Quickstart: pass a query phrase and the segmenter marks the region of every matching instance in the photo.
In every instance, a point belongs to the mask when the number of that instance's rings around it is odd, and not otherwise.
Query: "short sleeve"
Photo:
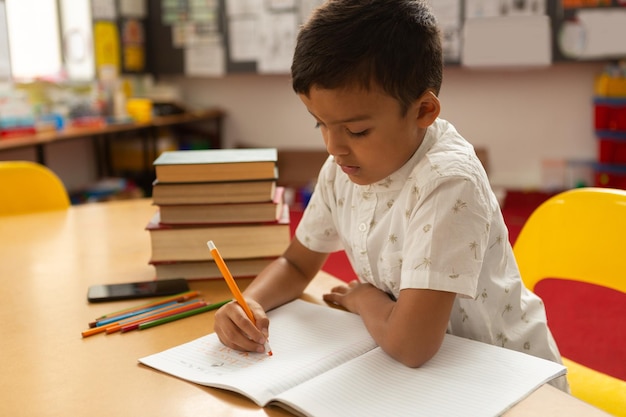
[[[489,230],[492,218],[492,208],[483,190],[468,178],[458,177],[448,177],[434,182],[430,190],[423,189],[419,203],[415,206],[409,218],[404,250],[404,259],[401,277],[400,289],[411,288],[426,288],[457,293],[472,298],[476,296],[478,280],[489,239]]]
[[[329,253],[341,250],[343,246],[336,227],[335,228],[333,211],[336,204],[336,198],[334,194],[335,178],[334,172],[335,168],[334,162],[330,156],[321,169],[317,182],[308,204],[304,211],[303,216],[296,229],[295,235],[300,242],[309,249],[319,252]]]

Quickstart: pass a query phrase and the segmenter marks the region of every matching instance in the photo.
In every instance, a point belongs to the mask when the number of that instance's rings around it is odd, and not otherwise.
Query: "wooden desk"
[[[198,386],[163,374],[138,364],[137,359],[199,337],[212,331],[213,313],[207,313],[151,329],[123,334],[97,335],[82,340],[80,333],[97,316],[138,303],[133,301],[89,305],[86,300],[87,287],[92,284],[150,280],[154,275],[153,268],[147,264],[150,253],[149,237],[144,227],[154,210],[149,200],[130,200],[70,207],[65,211],[0,218],[0,278],[2,282],[0,354],[0,415],[13,417],[84,416],[177,416],[250,416],[254,415],[287,416],[287,412],[278,408],[261,409],[243,397],[229,392]],[[599,416],[603,413],[549,386],[544,386],[512,409],[507,416]],[[231,298],[224,281],[192,282],[191,287],[202,291],[207,300],[214,301]],[[306,299],[319,302],[322,291],[341,281],[321,272],[307,290]],[[250,280],[241,280],[242,287]]]

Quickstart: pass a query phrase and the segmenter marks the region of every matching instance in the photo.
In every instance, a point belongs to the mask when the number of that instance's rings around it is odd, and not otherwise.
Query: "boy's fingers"
[[[323,295],[323,300],[337,305],[341,305],[340,300],[341,296],[336,293],[328,293]]]
[[[263,309],[256,303],[252,301],[249,303],[255,317],[256,326],[249,318],[241,306],[234,301],[220,308],[216,314],[216,318],[215,331],[223,344],[231,348],[242,351],[265,352],[265,345],[268,335],[269,321]]]
[[[229,324],[225,325],[218,334],[219,337],[223,344],[234,349],[242,351],[262,351],[264,346],[265,338],[262,337],[263,342],[259,342],[259,338],[257,335],[257,341],[245,331],[242,327],[237,325],[234,321],[230,321]],[[258,330],[248,320],[248,323],[254,331],[258,333]]]
[[[257,327],[246,315],[240,307],[240,313],[236,314],[237,315],[231,317],[231,319],[234,324],[240,331],[244,335],[249,339],[257,343],[265,343],[265,337],[261,331]]]
[[[338,285],[340,286],[336,286],[331,289],[331,294],[344,294],[348,291],[349,287],[346,285]]]
[[[255,323],[256,327],[263,335],[267,339],[269,335],[269,320],[264,309],[260,305],[254,301],[249,301],[249,306],[255,318]]]

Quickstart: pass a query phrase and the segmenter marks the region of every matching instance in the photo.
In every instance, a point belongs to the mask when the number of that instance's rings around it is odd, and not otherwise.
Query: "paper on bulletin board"
[[[296,12],[284,12],[280,13],[261,13],[259,21],[260,28],[259,35],[259,47],[260,55],[257,64],[257,68],[260,73],[287,73],[290,69],[294,51],[298,28],[298,21]]]
[[[551,34],[550,19],[546,16],[547,0],[464,0],[463,35],[461,58],[463,65],[479,67],[524,66],[538,66],[548,65],[551,61]],[[445,59],[451,58],[446,54]]]
[[[260,57],[258,39],[258,22],[256,18],[244,16],[242,17],[234,17],[229,20],[228,32],[230,59],[234,62],[240,62],[255,61]]]
[[[92,12],[92,16],[93,20],[113,20],[117,18],[116,0],[91,0]]]
[[[575,20],[564,22],[560,28],[558,42],[561,50],[565,56],[578,59],[597,59],[617,57],[621,57],[626,54],[626,10],[614,8],[608,9],[591,9],[579,10]]]
[[[128,44],[123,46],[124,62],[124,71],[140,72],[145,70],[145,52],[144,48],[142,44],[132,45]]]
[[[189,2],[189,20],[198,23],[205,23],[212,24],[216,23],[219,12],[218,4],[217,0],[210,0],[196,1],[198,0]]]
[[[185,75],[192,76],[199,76],[216,77],[225,75],[225,53],[221,37],[216,36],[212,41],[206,41],[186,47],[184,51],[184,67]]]
[[[550,64],[552,59],[550,18],[545,15],[513,16],[467,19],[464,26],[464,37],[462,59],[462,64],[469,67],[497,67],[530,66],[546,66]]]
[[[184,22],[182,23],[178,23],[171,26],[172,36],[172,43],[175,47],[184,48],[202,43],[221,42],[222,37],[216,25],[212,23],[204,23]]]
[[[444,55],[444,59],[448,62],[457,62],[460,60],[461,48],[461,30],[462,26],[461,21],[462,16],[461,9],[461,0],[439,0],[435,1],[431,0],[431,6],[437,18],[438,25],[442,34],[442,46]]]
[[[225,3],[226,10],[226,14],[228,21],[228,32],[229,54],[230,60],[234,62],[244,62],[257,61],[261,55],[259,41],[259,17],[263,12],[263,1],[259,0],[232,0]]]
[[[229,18],[233,16],[250,15],[256,15],[260,14],[263,10],[264,5],[263,0],[230,0],[225,2],[226,9],[226,13]]]
[[[266,4],[270,10],[276,11],[287,10],[291,10],[295,9],[296,5],[296,0],[267,0]]]
[[[172,0],[161,0],[161,14],[162,24],[166,26],[171,25],[183,23],[188,20],[188,5],[186,1]]]
[[[228,0],[225,4],[228,23],[228,57],[232,63],[242,63],[255,62],[257,73],[289,73],[299,25],[309,17],[313,9],[322,4],[324,0]]]
[[[146,1],[148,0],[119,0],[120,16],[124,17],[145,18],[147,16]]]
[[[88,2],[76,2],[72,0],[60,0],[61,35],[64,52],[65,69],[70,80],[93,80],[95,77],[95,67],[93,30],[91,20],[90,7]]]
[[[325,0],[300,0],[299,9],[300,13],[299,18],[301,23],[306,22],[309,18],[314,10],[315,9],[323,4]]]
[[[465,14],[464,19],[478,18],[491,17],[496,17],[500,16],[499,4],[499,0],[465,0],[465,7],[464,12]]]
[[[546,15],[547,4],[547,0],[465,0],[465,19],[490,17],[513,16]]]
[[[119,74],[120,66],[120,43],[118,31],[116,24],[114,22],[106,21],[97,21],[94,25],[94,45],[96,61],[96,67],[98,70],[103,67],[114,67]]]

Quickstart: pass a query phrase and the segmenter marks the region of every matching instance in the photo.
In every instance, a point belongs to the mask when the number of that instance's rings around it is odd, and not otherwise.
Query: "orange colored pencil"
[[[230,290],[238,304],[240,305],[252,323],[256,323],[254,316],[243,296],[237,284],[212,240],[208,240],[207,245],[215,262],[224,278]],[[265,349],[269,356],[272,356],[273,354],[268,342],[265,343]]]
[[[81,332],[82,337],[84,338],[97,334],[101,333],[106,331],[107,327],[118,323],[112,323],[111,325],[107,325],[98,327],[93,327],[87,330]]]

